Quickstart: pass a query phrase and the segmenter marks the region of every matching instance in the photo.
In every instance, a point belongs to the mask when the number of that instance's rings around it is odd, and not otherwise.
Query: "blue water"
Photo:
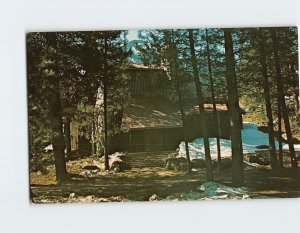
[[[242,134],[243,150],[244,153],[253,153],[256,151],[267,150],[265,149],[258,149],[257,146],[261,146],[263,145],[268,146],[269,144],[268,134],[262,132],[258,130],[258,125],[253,123],[243,122],[243,129],[241,133]],[[190,155],[191,159],[198,158],[205,158],[203,140],[202,138],[198,138],[189,144]],[[231,141],[226,139],[221,139],[220,142],[222,157],[231,156]],[[211,151],[211,155],[212,159],[217,159],[217,142],[216,138],[209,138],[210,147]],[[179,146],[179,156],[185,157],[185,146],[182,141]],[[278,148],[278,142],[275,138],[275,144],[277,150]]]

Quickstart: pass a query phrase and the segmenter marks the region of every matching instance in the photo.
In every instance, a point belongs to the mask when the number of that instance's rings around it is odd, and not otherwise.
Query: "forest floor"
[[[206,181],[205,169],[200,169],[194,172],[188,173],[181,171],[169,171],[164,168],[164,159],[166,159],[170,152],[153,152],[149,153],[129,153],[125,155],[126,162],[133,168],[117,173],[107,173],[103,172],[100,176],[87,178],[82,175],[84,164],[92,164],[92,157],[68,161],[67,167],[71,180],[61,185],[57,185],[55,181],[55,172],[54,165],[48,165],[46,175],[39,172],[31,172],[30,177],[32,196],[32,203],[56,203],[79,202],[100,202],[123,201],[148,201],[154,194],[160,198],[164,199],[171,195],[180,195],[192,192],[200,192],[197,188]],[[244,164],[245,187],[250,198],[300,197],[300,169],[292,170],[288,164],[288,158],[286,158],[286,168],[275,171],[271,170],[269,166],[264,166],[254,167]],[[229,168],[220,170],[214,169],[215,182],[231,186],[231,171]]]

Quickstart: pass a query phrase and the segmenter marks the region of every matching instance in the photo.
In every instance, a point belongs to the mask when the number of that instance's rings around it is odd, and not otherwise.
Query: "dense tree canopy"
[[[126,78],[121,71],[125,65],[128,53],[123,49],[124,41],[121,31],[110,31],[108,32],[64,32],[42,33],[30,33],[27,35],[28,83],[30,139],[31,152],[35,153],[48,143],[52,141],[57,169],[56,173],[58,181],[63,181],[66,177],[66,171],[64,163],[64,152],[65,144],[63,136],[63,122],[68,118],[80,115],[79,112],[85,111],[87,113],[82,116],[86,120],[80,121],[87,134],[96,134],[100,136],[95,140],[99,143],[103,130],[108,134],[108,128],[103,128],[103,122],[108,120],[101,118],[97,127],[91,127],[102,113],[94,109],[99,91],[105,88],[109,90],[110,96],[105,96],[107,104],[107,98],[111,97],[110,104],[105,110],[114,115],[118,108],[122,108],[124,96],[123,91],[119,88],[120,83],[125,82]],[[87,118],[88,114],[92,117]]]
[[[92,144],[92,154],[105,155],[105,168],[109,170],[108,157],[111,138],[120,132],[124,108],[130,98],[128,68],[133,63],[161,69],[167,72],[171,80],[169,84],[174,93],[168,93],[175,97],[170,99],[177,103],[182,119],[188,166],[190,166],[188,146],[188,140],[186,136],[186,113],[183,104],[184,98],[197,98],[202,122],[201,129],[204,137],[207,173],[207,179],[212,180],[213,176],[209,144],[206,128],[204,102],[211,101],[216,115],[216,102],[226,103],[230,114],[231,135],[233,155],[233,182],[238,186],[243,185],[243,154],[241,146],[241,130],[240,107],[244,108],[255,122],[268,126],[272,167],[282,166],[282,147],[279,148],[279,159],[276,153],[274,140],[278,139],[281,144],[281,133],[286,131],[293,167],[296,167],[292,134],[298,134],[299,114],[298,55],[297,28],[293,27],[273,28],[206,29],[139,30],[137,39],[128,41],[126,31],[59,32],[35,33],[28,33],[27,38],[28,108],[29,117],[30,155],[32,159],[38,157],[44,147],[51,142],[53,146],[57,181],[62,182],[68,178],[65,161],[70,155],[70,120],[78,121],[79,132]],[[218,161],[221,161],[220,141],[218,141]],[[220,122],[215,121],[216,127],[220,129]],[[64,154],[67,149],[67,158]]]

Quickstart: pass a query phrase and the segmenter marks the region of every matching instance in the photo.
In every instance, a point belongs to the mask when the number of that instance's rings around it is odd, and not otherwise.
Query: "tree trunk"
[[[186,155],[188,170],[192,169],[191,168],[190,163],[190,159],[188,143],[187,134],[186,126],[187,126],[186,122],[186,118],[185,113],[183,107],[182,101],[182,97],[180,87],[180,83],[176,67],[175,69],[174,76],[175,76],[176,82],[176,87],[178,98],[178,103],[181,115],[182,122],[183,126],[183,134],[185,146]]]
[[[110,169],[109,165],[108,148],[108,120],[107,101],[108,96],[107,77],[108,79],[107,74],[108,76],[107,69],[107,61],[105,61],[104,71],[105,75],[103,82],[103,95],[104,113],[104,117],[103,115],[104,121],[104,152],[105,166],[105,170],[109,170]],[[105,38],[105,57],[107,54],[107,49],[108,51],[107,44],[107,38]]]
[[[60,95],[58,87],[55,87],[53,91],[55,92],[53,97],[50,103],[49,104],[49,115],[51,123],[52,131],[52,138],[53,150],[55,159],[56,179],[57,183],[59,184],[65,181],[67,178],[66,164],[64,151],[65,147],[63,132],[62,115],[60,97]]]
[[[52,140],[54,156],[55,160],[56,178],[57,183],[60,184],[66,180],[67,178],[66,162],[65,159],[64,150],[65,146],[63,133],[62,114],[60,94],[60,82],[59,84],[57,57],[55,57],[54,73],[55,77],[50,77],[50,86],[52,89],[53,94],[53,98],[49,99],[49,117],[51,122],[52,134]],[[57,52],[56,37],[56,33],[48,33],[47,38],[50,45]]]
[[[275,62],[276,76],[277,80],[277,84],[278,100],[282,111],[281,111],[285,125],[285,126],[287,137],[290,152],[291,162],[292,168],[297,168],[298,166],[295,154],[295,151],[292,139],[292,134],[289,119],[288,113],[284,97],[283,86],[283,84],[281,74],[281,70],[278,52],[278,46],[276,29],[272,29],[273,50]]]
[[[213,171],[210,152],[209,138],[208,137],[206,124],[205,113],[203,97],[203,95],[200,81],[199,80],[199,75],[196,58],[193,34],[193,30],[190,29],[188,30],[189,34],[189,38],[191,53],[191,58],[193,70],[195,86],[196,86],[197,97],[200,115],[201,121],[201,129],[203,137],[205,152],[205,161],[207,172],[206,170],[207,181],[212,181],[213,179]]]
[[[187,163],[188,170],[190,171],[191,167],[190,162],[190,157],[188,144],[187,133],[187,129],[186,118],[183,106],[182,97],[180,86],[180,81],[178,73],[179,71],[179,65],[177,61],[177,50],[175,42],[169,40],[168,42],[170,46],[172,55],[171,58],[171,72],[174,74],[176,82],[176,89],[178,97],[178,104],[181,115],[182,122],[183,126],[183,135],[185,146],[186,155]],[[174,37],[173,32],[172,30],[172,35],[174,41]]]
[[[220,121],[220,117],[218,113],[216,108],[215,93],[214,86],[214,82],[212,74],[212,69],[209,44],[208,30],[206,28],[206,43],[207,55],[209,74],[210,84],[211,98],[212,96],[213,106],[214,116],[216,120],[215,125],[216,123],[217,129],[217,138],[216,136],[217,142],[217,150],[218,164],[219,166],[221,162],[221,158],[220,139],[221,134]]]
[[[274,135],[274,129],[272,111],[270,93],[268,75],[265,50],[265,42],[264,44],[265,39],[263,35],[263,32],[260,28],[258,32],[259,34],[259,42],[260,58],[261,70],[263,78],[264,97],[266,106],[266,110],[268,121],[269,147],[270,145],[270,157],[271,165],[272,169],[276,169],[278,166],[276,151]]]
[[[92,125],[91,134],[91,155],[95,155],[96,154],[95,145],[95,130],[96,132],[95,127],[95,117],[94,117]],[[97,156],[98,158],[98,154],[97,152]]]
[[[70,117],[66,117],[65,128],[65,134],[66,146],[66,150],[67,154],[66,152],[67,158],[68,160],[71,159],[71,130],[70,125],[71,121]]]
[[[244,182],[243,165],[243,150],[242,145],[241,130],[240,113],[238,91],[236,77],[234,57],[233,48],[232,37],[231,32],[232,34],[232,29],[224,29],[225,48],[226,68],[226,74],[228,94],[228,101],[230,120],[230,128],[232,148],[232,178],[234,186],[242,186]]]
[[[299,126],[300,115],[299,108],[299,94],[296,90],[293,94],[294,99],[295,103],[295,114],[297,121],[297,125]]]
[[[107,104],[107,80],[105,80],[104,83],[104,98],[103,96],[104,102],[103,101],[104,105],[104,148],[105,166],[105,170],[109,170],[110,169],[109,166],[108,148],[108,121]]]
[[[282,117],[280,103],[279,98],[278,100],[277,106],[278,108],[278,136],[279,152],[278,150],[279,158],[279,165],[282,169],[284,167],[283,162],[283,152],[282,135]]]

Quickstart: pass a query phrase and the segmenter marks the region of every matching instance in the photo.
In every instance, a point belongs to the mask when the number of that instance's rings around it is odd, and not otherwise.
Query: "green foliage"
[[[123,49],[124,41],[121,31],[106,31],[104,32],[68,32],[46,33],[28,33],[27,38],[28,82],[29,122],[29,132],[31,140],[31,153],[38,154],[43,146],[51,141],[52,133],[49,118],[49,101],[54,97],[54,93],[59,93],[63,117],[74,118],[78,120],[81,132],[86,138],[91,139],[91,132],[96,130],[91,126],[96,124],[103,111],[95,107],[97,93],[99,88],[103,88],[103,81],[107,78],[110,91],[110,97],[117,96],[117,101],[112,99],[110,108],[112,112],[121,109],[125,103],[123,91],[124,91],[123,85],[127,78],[122,74],[124,69],[126,69],[126,60],[129,53]],[[55,47],[51,46],[49,38],[54,38],[55,42]],[[103,134],[100,130],[97,135]]]
[[[259,59],[258,32],[258,28],[241,28],[233,30],[232,36],[238,86],[241,103],[244,106],[258,118],[260,122],[266,123],[265,108],[263,94],[263,81]],[[184,95],[189,94],[194,96],[194,91],[188,87],[188,83],[191,82],[191,77],[192,69],[190,59],[190,51],[186,29],[179,29],[175,30],[142,30],[139,33],[139,39],[143,41],[137,48],[140,53],[140,57],[144,64],[148,64],[160,66],[168,66],[168,47],[166,42],[171,35],[171,31],[175,37],[175,41],[178,53],[177,57],[180,67],[181,85]],[[299,107],[297,107],[299,95],[298,44],[296,27],[283,27],[277,29],[279,36],[279,50],[284,81],[284,92],[288,99],[287,102],[292,128],[297,129],[299,122]],[[225,75],[224,35],[221,29],[216,28],[207,30],[210,46],[214,84],[217,99],[223,100],[227,100],[227,89]],[[199,78],[205,90],[205,95],[210,96],[209,91],[207,55],[205,36],[205,29],[194,29],[194,34],[195,48],[199,72]],[[271,94],[273,114],[277,116],[277,98],[276,77],[270,28],[264,28],[265,42]]]
[[[263,88],[263,81],[259,59],[258,32],[257,28],[246,28],[235,30],[236,51],[238,55],[238,60],[236,63],[240,96],[244,106],[246,106],[252,112],[261,112],[256,117],[261,117],[261,121],[266,122],[264,109]],[[299,96],[299,88],[298,84],[299,80],[298,75],[298,62],[297,35],[297,29],[293,27],[279,28],[277,30],[279,34],[279,47],[281,63],[281,69],[284,82],[284,94],[290,100],[292,96],[294,101],[286,101],[288,107],[291,124],[293,129],[297,129],[297,124],[296,107],[295,102]],[[265,39],[267,62],[269,74],[269,79],[273,114],[277,117],[277,87],[276,76],[273,53],[270,29],[266,28],[263,31]]]
[[[176,45],[180,79],[183,97],[195,97],[195,90],[193,89],[192,70],[187,30],[183,29],[176,30],[139,30],[139,43],[135,43],[133,48],[125,48],[129,43],[126,39],[126,31],[30,33],[27,36],[28,103],[30,143],[30,151],[32,155],[40,154],[43,147],[51,142],[52,132],[49,116],[49,102],[53,97],[54,90],[59,89],[63,120],[67,117],[73,118],[78,122],[80,134],[95,143],[101,141],[103,137],[103,105],[96,105],[97,94],[103,90],[104,80],[107,80],[108,94],[108,135],[111,136],[119,132],[121,124],[123,111],[130,97],[128,85],[131,76],[126,73],[128,66],[127,58],[132,54],[133,49],[137,50],[138,57],[144,64],[164,68],[169,71],[169,59],[172,55],[168,43],[172,37]],[[240,98],[241,103],[251,112],[258,112],[257,116],[265,123],[265,117],[261,70],[260,72],[258,37],[256,28],[233,29],[234,54]],[[298,126],[299,110],[296,103],[299,96],[297,28],[293,27],[278,28],[278,38],[285,97],[289,98],[287,104],[292,126],[295,130]],[[211,57],[216,99],[227,100],[227,89],[225,75],[224,37],[222,29],[207,29]],[[210,97],[206,42],[206,31],[202,29],[194,29],[195,50],[200,77],[199,78],[204,88],[206,88],[205,95]],[[273,114],[277,114],[277,99],[275,71],[270,30],[266,27],[263,32],[266,39],[266,51],[270,82]],[[174,80],[165,91],[169,97],[175,101],[177,96],[174,90]],[[54,35],[56,46],[50,46],[49,35]],[[57,81],[57,86],[53,80]]]

